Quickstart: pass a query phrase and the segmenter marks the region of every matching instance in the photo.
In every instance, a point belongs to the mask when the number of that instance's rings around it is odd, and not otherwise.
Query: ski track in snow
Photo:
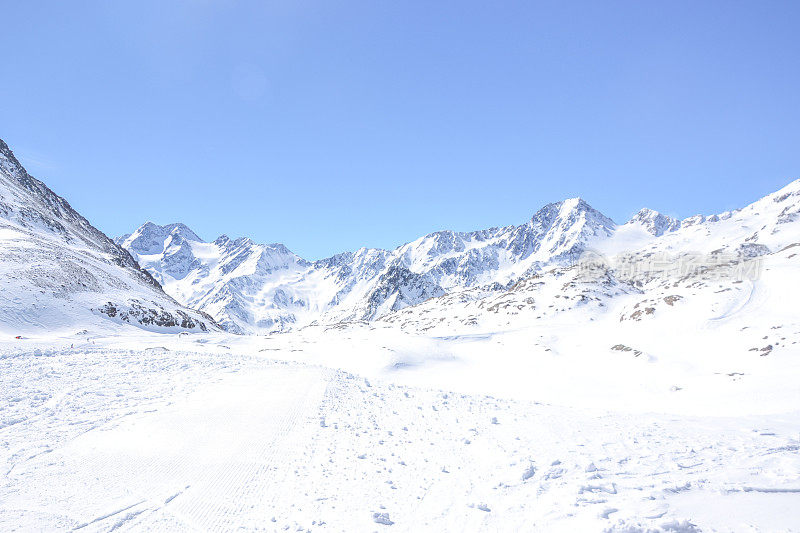
[[[711,321],[719,321],[730,317],[744,310],[753,300],[757,290],[757,281],[747,280],[750,289],[746,296],[737,301],[733,302],[730,307],[730,308],[718,316],[710,318]]]
[[[400,386],[325,368],[240,355],[221,356],[153,349],[143,350],[94,350],[18,354],[0,359],[0,530],[154,531],[307,530],[357,531],[478,530],[702,531],[793,530],[800,521],[800,446],[797,415],[727,418],[612,413]]]

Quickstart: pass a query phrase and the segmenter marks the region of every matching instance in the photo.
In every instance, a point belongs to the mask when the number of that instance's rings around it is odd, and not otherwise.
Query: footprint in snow
[[[394,523],[390,518],[388,513],[379,513],[375,512],[377,513],[373,513],[373,522],[384,525],[393,525]]]
[[[601,518],[608,519],[611,514],[618,512],[618,509],[614,508],[606,508],[604,511],[599,514],[600,519]]]
[[[535,466],[532,464],[523,472],[522,477],[522,481],[525,481],[533,477],[536,471]]]

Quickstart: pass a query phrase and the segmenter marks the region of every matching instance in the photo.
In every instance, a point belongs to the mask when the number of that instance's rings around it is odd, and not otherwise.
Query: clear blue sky
[[[578,195],[620,223],[644,205],[680,217],[741,207],[800,176],[800,2],[593,1],[587,2],[357,1],[163,1],[6,2],[3,9],[0,133],[29,169],[110,236],[128,232],[146,220],[186,223],[205,238],[246,235],[260,242],[282,242],[310,260],[361,246],[392,247],[438,229],[470,230],[525,221],[544,203]]]

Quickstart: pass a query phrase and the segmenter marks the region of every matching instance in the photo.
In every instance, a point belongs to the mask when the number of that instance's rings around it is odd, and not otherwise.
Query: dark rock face
[[[396,296],[390,307],[390,311],[396,311],[405,307],[419,303],[433,297],[443,296],[446,292],[428,276],[415,273],[402,266],[391,266],[379,279],[377,285],[367,298],[366,310],[362,318],[368,320],[375,317],[380,307],[395,294]]]
[[[675,231],[681,227],[681,221],[670,217],[656,211],[648,209],[641,209],[630,221],[639,223],[651,234],[657,237],[670,232]]]
[[[770,249],[766,245],[754,243],[744,243],[740,244],[737,250],[737,256],[744,258],[753,258],[762,256],[770,253]]]
[[[208,330],[207,326],[202,322],[193,318],[187,313],[181,310],[177,310],[172,313],[161,308],[154,302],[150,302],[149,307],[136,300],[132,300],[127,306],[122,306],[109,302],[97,309],[98,312],[112,318],[117,318],[122,321],[136,325],[169,328],[179,327],[183,329],[197,329],[203,332]]]

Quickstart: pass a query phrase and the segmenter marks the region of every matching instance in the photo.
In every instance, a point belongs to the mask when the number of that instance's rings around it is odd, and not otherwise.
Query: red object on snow
[[[14,338],[18,339],[22,339],[24,337],[20,336],[17,336]]]

